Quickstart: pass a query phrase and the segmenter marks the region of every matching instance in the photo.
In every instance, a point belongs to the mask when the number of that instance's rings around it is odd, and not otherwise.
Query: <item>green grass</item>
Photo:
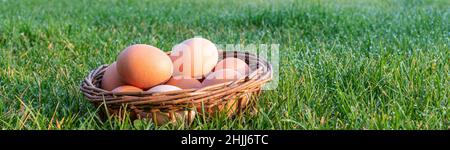
[[[257,0],[252,2],[228,1],[205,1],[189,2],[181,0],[163,1],[149,1],[128,0],[100,1],[38,0],[30,1],[0,0],[0,129],[450,129],[450,101],[450,2],[445,0],[389,0],[385,1],[359,0],[312,0],[271,2],[267,0]],[[147,43],[168,51],[174,44],[195,36],[202,36],[220,44],[232,43],[249,44],[280,43],[280,81],[277,90],[264,91],[258,102],[259,112],[256,116],[242,115],[234,119],[216,118],[208,120],[197,118],[191,127],[167,125],[156,127],[148,121],[119,120],[114,118],[101,123],[96,116],[96,109],[80,94],[79,85],[89,71],[102,64],[111,63],[123,48],[134,43]]]

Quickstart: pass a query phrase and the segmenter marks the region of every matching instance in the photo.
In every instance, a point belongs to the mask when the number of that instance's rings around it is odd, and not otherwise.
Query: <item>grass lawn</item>
[[[236,0],[224,2],[203,0],[192,2],[181,0],[162,1],[146,0],[108,1],[32,0],[0,0],[0,129],[450,129],[450,0],[378,0],[312,0],[271,2],[267,0],[244,2]],[[104,122],[99,121],[95,109],[80,92],[79,85],[89,71],[101,65],[113,62],[120,51],[132,43],[146,43],[168,51],[177,43],[195,36],[201,36],[220,44],[251,44],[274,43],[280,44],[280,80],[277,90],[264,91],[257,104],[260,110],[256,116],[242,115],[232,119],[218,117],[207,120],[197,117],[191,127],[169,125],[155,127],[151,122],[112,118]]]

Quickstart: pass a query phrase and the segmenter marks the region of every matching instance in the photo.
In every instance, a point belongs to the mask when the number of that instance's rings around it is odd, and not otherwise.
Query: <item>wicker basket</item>
[[[255,109],[254,104],[261,90],[263,84],[272,79],[272,66],[265,60],[253,54],[245,52],[229,51],[221,51],[219,54],[219,61],[227,57],[235,57],[246,61],[250,68],[250,73],[246,76],[236,81],[204,87],[200,89],[189,89],[159,93],[141,92],[113,92],[104,90],[100,88],[102,77],[108,65],[103,65],[92,71],[89,74],[82,83],[80,87],[81,91],[87,98],[91,102],[96,106],[105,106],[107,111],[100,111],[100,116],[103,117],[106,115],[116,115],[121,116],[124,112],[128,112],[132,120],[133,119],[151,118],[157,124],[163,124],[167,122],[182,122],[190,124],[196,115],[213,114],[219,111],[224,111],[230,117],[237,113],[241,112],[247,108],[251,108]]]

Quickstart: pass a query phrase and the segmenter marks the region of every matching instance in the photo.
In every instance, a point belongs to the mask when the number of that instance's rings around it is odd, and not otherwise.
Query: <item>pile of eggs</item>
[[[142,44],[138,44],[132,45],[124,49],[118,56],[116,61],[107,67],[102,78],[101,87],[102,89],[114,92],[139,92],[146,91],[154,93],[165,92],[187,89],[197,89],[208,86],[237,80],[249,73],[249,66],[241,59],[230,57],[219,61],[219,53],[215,44],[208,40],[203,38],[193,38],[184,41],[174,47],[169,55],[158,48],[150,45]]]

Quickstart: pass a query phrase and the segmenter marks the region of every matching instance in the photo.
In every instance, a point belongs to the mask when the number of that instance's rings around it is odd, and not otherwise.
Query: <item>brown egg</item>
[[[183,89],[194,89],[201,88],[202,86],[201,82],[189,76],[180,75],[172,77],[168,82],[167,82],[164,84],[176,86]]]
[[[112,90],[112,92],[140,92],[144,90],[141,89],[133,86],[127,85],[123,85],[125,86],[120,86]]]
[[[202,83],[202,87],[210,86],[211,85],[223,83],[231,81],[235,81],[244,76],[240,73],[231,69],[220,69],[222,70],[218,70],[209,74]]]
[[[160,85],[153,87],[150,89],[146,91],[149,92],[155,92],[153,93],[166,92],[179,90],[183,90],[181,88],[171,85]]]
[[[104,89],[110,91],[119,86],[124,85],[124,82],[122,82],[119,75],[117,71],[116,64],[116,62],[113,63],[107,67],[103,75],[101,85],[102,89]]]
[[[218,53],[217,48],[214,43],[206,39],[202,38],[193,38],[186,40],[179,44],[173,47],[170,55],[174,65],[174,75],[185,75],[190,76],[196,79],[200,79],[211,71],[218,62]]]
[[[219,62],[215,67],[214,70],[228,69],[232,69],[236,71],[237,71],[243,75],[247,75],[249,72],[249,66],[242,60],[237,58],[229,57],[230,58],[226,58],[220,61]]]
[[[169,56],[159,49],[155,47],[149,45],[141,44],[137,44],[128,47],[123,51],[122,51],[118,57],[117,64],[117,70],[121,77],[122,81],[126,83],[137,87],[143,89],[147,89],[154,86],[165,82],[170,79],[173,71],[173,67],[172,62]]]

